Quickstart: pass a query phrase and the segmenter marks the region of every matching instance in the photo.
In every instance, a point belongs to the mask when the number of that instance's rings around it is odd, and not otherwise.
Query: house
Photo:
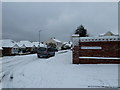
[[[48,46],[42,43],[39,44],[39,42],[32,42],[33,47],[46,47]]]
[[[32,53],[36,53],[37,52],[37,48],[42,47],[47,47],[47,45],[40,43],[39,45],[39,42],[32,42],[32,44],[33,48]]]
[[[4,39],[0,41],[2,42],[2,47],[3,48],[2,52],[3,56],[15,55],[19,53],[19,47],[16,43],[16,42],[10,39]]]
[[[2,50],[3,50],[1,46],[0,48],[0,57],[2,57]]]
[[[31,42],[26,40],[27,41],[24,40],[22,41],[21,41],[17,43],[20,47],[22,51],[22,52],[27,53],[31,53],[33,48],[33,46]]]
[[[44,44],[48,45],[50,43],[54,43],[56,45],[56,49],[61,50],[61,48],[63,44],[62,42],[54,38],[52,38],[49,40],[44,42]]]
[[[107,32],[99,35],[100,36],[118,36],[118,34],[115,34],[110,31]]]
[[[17,42],[17,44],[19,47],[20,52],[18,53],[22,53],[21,54],[26,52],[26,47],[23,43]]]
[[[102,36],[86,37],[79,37],[78,35],[74,35],[72,36],[73,40],[73,64],[102,64],[100,63],[105,64],[120,64],[120,36]]]

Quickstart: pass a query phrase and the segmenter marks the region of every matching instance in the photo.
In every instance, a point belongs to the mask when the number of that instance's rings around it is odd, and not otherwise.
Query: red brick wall
[[[116,60],[108,59],[79,59],[79,63],[82,64],[120,64],[120,60]]]
[[[79,64],[79,46],[74,46],[73,51],[73,64]]]
[[[108,59],[110,60],[103,59],[105,60],[101,59],[103,60],[97,59],[79,59],[78,56],[79,54],[79,57],[113,57],[118,58],[116,57],[120,58],[120,41],[100,41],[102,42],[98,41],[100,42],[83,42],[79,43],[79,46],[74,47],[73,50],[73,63],[75,64],[82,63],[86,64],[84,63],[88,64],[91,63],[89,64],[102,63],[120,63],[120,60],[114,60]],[[93,47],[95,46],[102,47],[102,49],[83,49],[79,48],[82,46],[83,48],[83,46],[88,47]]]
[[[106,41],[102,42],[81,42],[79,48],[80,52],[79,50],[80,56],[95,57],[120,57],[119,50],[120,52],[120,42],[116,41]],[[80,49],[81,46],[87,46],[85,47],[89,46],[93,46],[91,47],[98,46],[103,48],[101,49]]]
[[[3,51],[2,52],[3,56],[8,56],[12,55],[11,50],[13,49],[9,48],[3,48]]]

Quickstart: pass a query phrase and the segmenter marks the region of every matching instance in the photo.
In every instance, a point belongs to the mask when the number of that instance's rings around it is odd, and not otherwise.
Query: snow
[[[62,43],[66,46],[72,47],[70,46],[72,46],[72,42],[66,42]]]
[[[90,42],[103,41],[120,41],[120,36],[104,36],[102,37],[96,36],[92,37],[73,37],[73,46],[75,42],[76,44],[77,40],[79,42],[80,39],[80,42]]]
[[[16,42],[10,39],[3,39],[2,41],[1,39],[2,45],[2,47],[14,47],[15,43]]]
[[[80,39],[116,39],[120,38],[120,36],[105,36],[103,37],[96,36],[92,37],[80,37]]]
[[[32,43],[29,41],[19,41],[21,42],[17,42],[21,44],[21,45],[25,45],[27,47],[33,47]]]
[[[23,43],[17,42],[16,44],[21,48],[26,48],[26,47]]]
[[[100,34],[99,36],[106,36],[110,35],[114,36],[118,36],[118,34],[113,33],[110,31],[108,31],[108,32]]]
[[[38,47],[39,46],[39,42],[32,42],[32,45],[36,47]],[[40,47],[48,47],[44,44],[40,43]]]
[[[69,50],[63,50],[65,51],[60,51],[56,53],[55,57],[53,57],[46,59],[41,59],[37,58],[37,55],[35,54],[20,56],[13,56],[3,57],[1,61],[2,61],[3,69],[1,72],[3,72],[2,81],[2,87],[5,88],[94,88],[92,87],[99,88],[104,88],[106,87],[111,88],[118,87],[118,65],[116,64],[92,64],[72,64],[72,52]],[[11,76],[15,77],[12,79],[10,79]]]
[[[56,42],[57,42],[61,43],[62,42],[56,39],[52,39]]]

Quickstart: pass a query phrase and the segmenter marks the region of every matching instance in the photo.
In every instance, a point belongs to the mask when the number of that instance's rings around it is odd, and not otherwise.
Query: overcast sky
[[[68,3],[63,2],[59,3],[49,2],[41,3],[43,2],[15,2],[4,2],[2,5],[2,22],[3,38],[7,38],[12,39],[17,41],[22,40],[38,41],[39,35],[38,31],[41,30],[41,41],[44,41],[54,37],[60,40],[61,41],[69,41],[70,39],[70,37],[77,27],[82,24],[88,31],[89,34],[92,35],[98,35],[102,33],[104,33],[108,31],[112,31],[114,33],[118,33],[118,6],[117,2],[102,2],[104,3],[98,2],[74,2],[76,3],[70,2],[66,2]]]

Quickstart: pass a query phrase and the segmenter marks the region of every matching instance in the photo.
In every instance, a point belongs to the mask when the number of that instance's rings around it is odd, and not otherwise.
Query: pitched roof
[[[1,40],[2,43],[2,47],[14,47],[16,44],[16,42],[10,39],[5,39]]]
[[[20,47],[26,46],[22,43],[18,42],[16,44]]]
[[[32,42],[33,47],[35,45],[37,48],[39,46],[39,42]],[[46,47],[46,45],[41,43],[40,42],[40,47]]]
[[[25,45],[27,47],[33,47],[32,43],[29,41],[21,41],[17,43],[20,43],[18,44],[22,46]]]
[[[110,31],[107,32],[99,35],[100,36],[116,36],[118,34],[115,34]]]
[[[62,42],[56,39],[51,39],[54,40],[56,42],[60,42],[60,43]]]

